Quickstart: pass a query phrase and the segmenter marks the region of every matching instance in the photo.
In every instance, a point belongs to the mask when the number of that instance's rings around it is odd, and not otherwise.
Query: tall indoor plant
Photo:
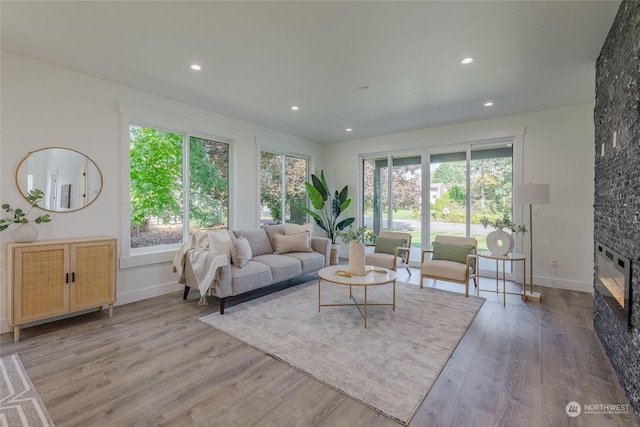
[[[340,215],[347,209],[352,200],[348,196],[348,187],[346,184],[340,192],[336,191],[332,194],[327,184],[322,170],[319,178],[314,174],[311,175],[312,179],[311,183],[306,180],[305,185],[309,198],[313,207],[317,212],[311,210],[305,207],[302,208],[303,211],[313,217],[317,225],[325,231],[332,244],[336,244],[337,233],[353,223],[356,219],[352,217],[340,219]]]

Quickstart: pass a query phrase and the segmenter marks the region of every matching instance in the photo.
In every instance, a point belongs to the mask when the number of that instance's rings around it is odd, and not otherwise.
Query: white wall
[[[493,119],[420,130],[358,140],[327,146],[325,173],[330,176],[334,186],[339,187],[348,184],[354,200],[361,198],[355,191],[359,186],[357,163],[359,154],[401,150],[458,143],[502,133],[507,129],[524,126],[523,183],[549,183],[551,188],[551,205],[538,206],[540,215],[534,218],[534,284],[588,292],[592,292],[593,274],[593,223],[594,141],[593,104],[587,104]],[[528,208],[519,221],[528,225]],[[557,268],[551,268],[551,260],[557,260]],[[357,211],[353,208],[351,212],[355,217]]]
[[[121,125],[118,110],[123,103],[133,109],[164,117],[177,123],[188,123],[232,141],[233,164],[231,177],[233,194],[230,223],[231,228],[254,228],[258,223],[258,144],[313,156],[313,164],[320,168],[324,160],[324,145],[123,86],[2,51],[1,84],[0,202],[20,206],[27,204],[15,187],[14,174],[20,161],[28,152],[48,146],[57,146],[71,148],[83,153],[95,161],[103,174],[104,186],[101,194],[95,202],[83,210],[69,213],[51,213],[52,223],[38,225],[39,240],[60,238],[105,235],[119,238],[124,226],[121,212],[127,208],[127,194],[123,194]],[[126,303],[179,289],[170,262],[118,270],[118,304]],[[0,234],[1,261],[0,286],[0,332],[9,331],[6,316],[6,242],[12,241],[11,228]]]

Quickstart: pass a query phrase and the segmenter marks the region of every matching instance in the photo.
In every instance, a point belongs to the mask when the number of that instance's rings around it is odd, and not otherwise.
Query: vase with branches
[[[40,208],[39,203],[44,197],[44,193],[40,189],[35,189],[28,192],[26,198],[30,202],[30,206],[26,211],[20,208],[14,208],[8,203],[2,204],[1,208],[6,214],[4,218],[0,218],[0,232],[6,230],[13,224],[19,224],[19,226],[27,226],[28,230],[17,237],[16,233],[19,228],[14,231],[14,238],[20,242],[27,242],[34,241],[37,237],[37,230],[29,224],[31,221],[28,217],[33,208]],[[51,221],[50,214],[43,214],[32,220],[37,224],[46,223]]]

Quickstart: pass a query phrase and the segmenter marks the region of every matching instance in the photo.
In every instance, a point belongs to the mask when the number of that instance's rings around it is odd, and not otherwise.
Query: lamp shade
[[[544,205],[550,203],[550,184],[522,184],[514,186],[514,204],[529,205]]]

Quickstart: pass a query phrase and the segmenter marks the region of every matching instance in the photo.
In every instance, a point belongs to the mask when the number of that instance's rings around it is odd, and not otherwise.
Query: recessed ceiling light
[[[291,107],[291,110],[296,111],[300,110],[299,109],[299,107],[295,105]]]
[[[199,71],[203,69],[202,68],[200,65],[196,64],[192,64],[190,67],[191,69],[195,71]]]
[[[464,58],[461,62],[463,64],[469,64],[473,62],[474,60],[474,58],[472,57],[468,57]]]
[[[485,102],[484,105],[484,106],[489,107],[489,106],[493,106],[495,104],[491,101],[487,101],[489,102]]]
[[[348,128],[347,127],[346,132],[351,132],[352,130],[352,128]]]

